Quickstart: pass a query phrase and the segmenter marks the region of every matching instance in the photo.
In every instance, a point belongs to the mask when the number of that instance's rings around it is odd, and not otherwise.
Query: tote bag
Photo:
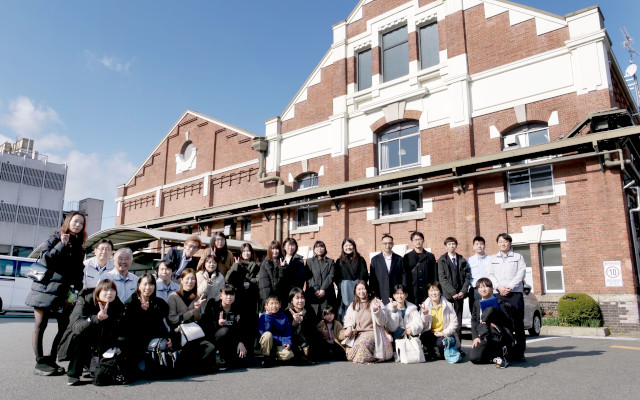
[[[406,337],[401,339],[396,339],[396,352],[399,358],[400,362],[405,364],[420,363],[425,362],[425,359],[423,351],[422,344],[419,338],[415,337]]]

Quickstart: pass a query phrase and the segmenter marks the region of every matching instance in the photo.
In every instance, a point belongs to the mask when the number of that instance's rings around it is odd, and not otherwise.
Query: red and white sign
[[[605,286],[612,287],[622,287],[623,285],[622,278],[621,261],[603,261],[604,266]]]

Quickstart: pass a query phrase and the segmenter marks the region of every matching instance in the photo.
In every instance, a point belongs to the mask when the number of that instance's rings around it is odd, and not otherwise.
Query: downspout
[[[259,160],[259,169],[257,175],[259,184],[261,183],[273,181],[277,182],[278,186],[285,184],[280,177],[276,176],[267,176],[266,173],[265,162],[266,164],[266,153],[268,149],[268,144],[267,140],[263,137],[255,137],[253,140],[253,148],[260,153]]]
[[[629,189],[634,191],[636,195],[636,208],[629,209],[629,213],[630,229],[632,234],[634,254],[635,258],[636,272],[640,283],[640,249],[638,245],[638,237],[636,229],[636,218],[634,213],[640,212],[640,186],[629,186],[635,184],[636,180],[629,183],[631,184],[626,185],[623,190]]]
[[[282,212],[281,210],[276,212],[276,236],[275,240],[279,242],[280,243],[282,243]]]

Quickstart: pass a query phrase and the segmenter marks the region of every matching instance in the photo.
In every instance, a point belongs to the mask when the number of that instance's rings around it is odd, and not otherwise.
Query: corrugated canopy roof
[[[182,233],[161,230],[129,227],[115,227],[100,231],[88,237],[85,243],[85,247],[89,252],[101,239],[108,239],[112,241],[116,250],[123,247],[157,240],[174,243],[182,243],[191,235]],[[266,251],[265,247],[257,243],[232,239],[227,239],[227,245],[230,250],[239,250],[241,245],[248,242],[257,251]],[[38,246],[29,256],[31,258],[39,258],[43,243]],[[198,236],[204,246],[209,244],[211,238],[206,236]]]

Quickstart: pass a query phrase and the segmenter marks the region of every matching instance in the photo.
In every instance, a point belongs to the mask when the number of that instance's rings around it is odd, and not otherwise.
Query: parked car
[[[26,276],[32,264],[38,260],[27,258],[0,255],[0,312],[3,313],[7,311],[23,311],[28,312],[34,309],[25,305],[25,300],[30,290],[33,281]]]
[[[539,336],[542,325],[542,312],[535,295],[531,291],[531,286],[527,284],[524,285],[523,293],[525,310],[524,315],[524,326],[528,331],[530,336]],[[469,329],[471,328],[471,316],[468,305],[468,299],[465,299],[465,302],[463,310],[462,327]]]

